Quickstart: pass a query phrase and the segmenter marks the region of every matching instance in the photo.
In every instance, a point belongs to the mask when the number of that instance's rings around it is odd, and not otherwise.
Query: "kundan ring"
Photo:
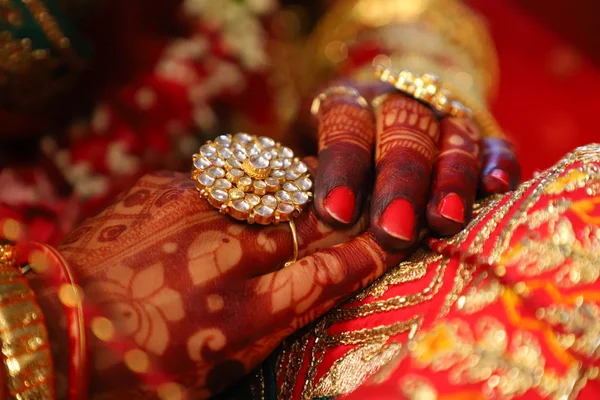
[[[454,97],[451,91],[443,87],[439,77],[433,74],[428,73],[419,75],[407,70],[396,71],[382,65],[378,65],[375,70],[375,74],[380,80],[393,86],[399,91],[404,93],[431,106],[438,112],[445,116],[464,117],[470,118],[472,113],[471,109],[465,106],[463,102]]]
[[[222,135],[204,144],[193,157],[192,177],[201,196],[222,213],[227,214],[238,220],[265,225],[289,221],[294,241],[294,262],[296,257],[298,244],[293,219],[299,215],[312,198],[311,190],[313,183],[308,172],[307,165],[294,156],[293,151],[268,137],[258,137],[244,133],[238,133],[234,135]]]

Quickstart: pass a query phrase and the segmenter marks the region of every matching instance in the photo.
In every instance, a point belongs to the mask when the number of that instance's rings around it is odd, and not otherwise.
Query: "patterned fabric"
[[[475,212],[477,216],[464,232],[447,240],[430,242],[430,250],[421,250],[339,308],[329,313],[308,333],[286,342],[275,364],[278,399],[330,398],[348,394],[347,399],[428,399],[597,398],[599,393],[600,281],[600,145],[591,145],[576,150],[554,166],[509,194],[486,200]],[[264,385],[256,392],[269,393]]]

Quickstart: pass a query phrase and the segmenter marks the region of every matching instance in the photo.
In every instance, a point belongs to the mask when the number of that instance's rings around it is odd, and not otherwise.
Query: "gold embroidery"
[[[289,352],[292,356],[287,358],[287,351],[285,346],[277,361],[276,366],[277,371],[285,370],[285,374],[282,385],[279,387],[277,399],[289,399],[293,398],[293,392],[298,376],[298,370],[299,372],[303,359],[300,357],[304,357],[306,353],[309,340],[308,337],[308,333],[302,337],[292,342],[291,346],[289,348]],[[284,360],[288,360],[288,364],[283,364]],[[299,356],[294,356],[293,355],[301,355]]]
[[[438,399],[438,395],[433,385],[426,379],[417,375],[407,375],[402,381],[400,386],[402,394],[409,400],[434,400]]]
[[[397,322],[389,325],[383,325],[372,328],[366,328],[353,331],[348,331],[333,335],[324,332],[322,338],[323,342],[329,346],[333,345],[337,346],[342,345],[361,344],[382,341],[384,341],[399,334],[408,332],[414,324],[418,324],[422,317],[420,314],[406,321]]]
[[[590,163],[600,161],[600,146],[596,145],[589,145],[577,149],[568,155],[556,165],[536,179],[530,182],[536,181],[537,185],[531,192],[527,198],[514,213],[508,221],[496,241],[489,263],[493,264],[498,261],[509,246],[511,239],[516,227],[526,222],[528,217],[528,212],[539,200],[542,195],[546,192],[546,188],[560,176],[570,164],[577,162]],[[591,172],[597,168],[589,166]]]
[[[355,348],[346,353],[343,357],[335,361],[330,369],[321,378],[317,384],[311,397],[321,397],[348,394],[354,390],[382,366],[386,364],[400,352],[402,348],[401,343],[393,343],[386,344],[380,343],[367,344]],[[361,369],[356,367],[361,365]]]
[[[265,400],[265,383],[263,370],[260,366],[250,380],[250,387],[251,395],[253,400]]]
[[[600,310],[597,304],[583,301],[583,295],[576,299],[576,306],[554,305],[544,308],[539,308],[536,312],[536,317],[548,323],[553,326],[559,326],[567,333],[558,335],[558,341],[563,348],[572,350],[587,357],[591,357],[597,360],[600,356],[599,342],[600,334]]]
[[[544,254],[553,252],[576,262],[560,263],[542,265],[538,271],[556,269],[556,284],[563,285],[591,282],[598,278],[594,251],[600,242],[600,231],[590,228],[575,238],[569,220],[561,216],[571,210],[583,220],[594,211],[590,205],[582,203],[573,210],[570,202],[557,199],[551,200],[543,210],[530,212],[544,194],[559,195],[564,192],[586,188],[597,186],[598,166],[589,164],[600,160],[600,146],[592,145],[577,149],[552,168],[523,185],[514,193],[489,199],[476,208],[476,217],[464,231],[445,242],[458,248],[469,239],[469,244],[462,254],[487,254],[489,263],[498,267],[497,271],[501,273],[507,262],[521,268],[524,248],[530,251],[542,240],[537,237],[524,235],[518,244],[510,243],[517,228],[526,226],[529,230],[554,232]],[[385,366],[378,365],[382,354],[370,358],[363,355],[389,344],[390,335],[418,331],[423,317],[367,329],[330,334],[328,330],[333,324],[405,307],[423,302],[424,292],[380,300],[370,300],[365,304],[352,304],[370,297],[377,299],[383,296],[389,289],[404,283],[424,279],[434,262],[444,266],[443,256],[422,252],[389,272],[341,308],[331,312],[309,333],[303,337],[304,348],[296,341],[286,349],[295,349],[284,356],[291,363],[301,363],[306,353],[308,342],[312,343],[307,374],[301,397],[308,399],[315,394],[326,396],[347,391],[354,376],[359,382],[369,377],[387,379],[409,350],[412,357],[423,344],[420,334],[413,340],[394,339],[401,349]],[[551,370],[544,370],[545,364],[537,339],[525,331],[514,331],[510,337],[500,322],[489,316],[479,320],[472,332],[468,324],[455,320],[443,324],[457,323],[454,328],[447,328],[445,335],[429,342],[429,348],[445,352],[445,357],[429,356],[422,350],[421,358],[437,368],[448,368],[453,383],[462,382],[483,383],[487,393],[509,398],[534,389],[541,395],[556,398],[573,395],[584,373],[576,362],[565,374],[558,375]],[[469,314],[479,311],[496,301],[506,290],[497,278],[489,276],[489,271],[478,274],[473,282],[476,266],[460,260],[469,260],[461,257],[453,274],[454,282],[446,297],[438,315],[445,316],[458,299],[457,307],[463,312]],[[342,345],[360,345],[360,350],[350,350],[326,372],[315,387],[315,377],[327,349]],[[591,341],[585,342],[573,334],[558,337],[558,341],[573,351],[592,351]],[[290,396],[297,375],[288,369],[283,380]],[[438,278],[444,280],[445,269],[437,270],[428,288],[433,292]],[[517,284],[515,292],[525,296],[530,288]],[[564,170],[577,162],[577,173]],[[570,253],[565,252],[560,248],[572,248]],[[534,275],[532,271],[519,270],[523,273]],[[493,243],[488,242],[491,237],[496,237]],[[561,179],[560,184],[552,184]]]
[[[390,286],[395,286],[403,283],[410,282],[421,279],[425,275],[430,264],[439,260],[442,256],[433,255],[423,249],[419,249],[410,259],[401,263],[396,267],[392,269],[360,293],[353,300],[360,301],[370,296],[374,298],[378,298],[384,295]]]
[[[503,292],[504,287],[496,278],[486,279],[488,276],[487,272],[482,272],[478,278],[485,281],[479,286],[477,282],[474,282],[472,287],[463,296],[459,297],[456,304],[456,308],[466,314],[473,314],[482,310],[497,301]]]
[[[495,228],[499,222],[506,214],[517,199],[524,194],[525,190],[522,186],[513,196],[502,204],[506,197],[499,197],[489,200],[486,204],[479,207],[479,212],[466,229],[446,242],[452,245],[459,246],[466,241],[469,236],[474,229],[478,229],[478,233],[470,247],[470,254],[482,254],[484,240],[490,237],[491,233]],[[438,318],[445,316],[450,310],[453,304],[457,301],[460,294],[470,282],[472,278],[472,274],[475,266],[461,262],[458,267],[454,279],[453,287],[446,297],[445,301],[438,314]],[[480,224],[489,216],[488,221],[482,225]]]
[[[537,390],[543,397],[552,394],[553,399],[566,398],[574,384],[579,378],[579,369],[577,365],[569,370],[566,376],[559,377],[551,370],[545,371],[546,362],[537,339],[527,331],[516,330],[510,338],[502,323],[492,317],[483,317],[478,320],[473,331],[465,322],[458,320],[447,321],[436,325],[430,330],[419,334],[409,349],[413,358],[424,367],[428,366],[435,371],[448,370],[450,384],[468,384],[485,383],[483,391],[492,397],[511,398],[522,395],[529,390]]]
[[[379,301],[375,301],[349,308],[341,308],[332,312],[331,318],[337,321],[350,320],[360,317],[364,317],[376,313],[380,313],[412,306],[420,304],[433,298],[439,291],[443,283],[443,277],[449,261],[445,260],[440,262],[442,256],[430,253],[425,257],[416,263],[410,262],[402,263],[400,268],[410,268],[413,264],[419,268],[422,264],[424,268],[437,262],[437,265],[433,279],[428,286],[418,293],[402,296],[398,296]],[[387,282],[384,282],[387,291]],[[380,287],[374,290],[379,291]],[[365,291],[370,293],[370,289]]]

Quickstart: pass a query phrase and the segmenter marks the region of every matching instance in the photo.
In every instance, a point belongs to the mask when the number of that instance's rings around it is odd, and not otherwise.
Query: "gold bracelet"
[[[2,345],[2,351],[8,396],[15,399],[53,399],[55,395],[54,378],[54,368],[47,331],[42,311],[28,282],[19,269],[16,263],[16,258],[13,247],[9,245],[0,245],[0,341]]]
[[[463,64],[461,69],[473,75],[473,79],[480,85],[482,94],[489,98],[495,93],[499,74],[498,58],[491,37],[479,15],[457,0],[341,0],[322,18],[307,46],[306,63],[315,79],[320,79],[334,71],[347,55],[348,47],[359,41],[362,34],[367,38],[376,38],[379,43],[385,42],[385,30],[391,27],[407,27],[409,32],[417,30],[428,31],[436,43],[428,43],[427,47],[454,60],[468,60],[469,65]],[[422,40],[406,40],[413,49],[402,49],[411,53],[417,51],[413,48]],[[343,49],[340,57],[331,57],[332,49]],[[398,43],[398,34],[393,34],[394,43]]]

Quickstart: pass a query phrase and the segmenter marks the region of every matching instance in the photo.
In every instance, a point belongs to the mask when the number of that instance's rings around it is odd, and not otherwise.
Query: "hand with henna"
[[[98,309],[112,321],[117,336],[133,343],[139,351],[134,359],[111,349],[109,344],[90,333],[91,363],[90,393],[92,398],[149,398],[147,391],[155,390],[143,378],[159,370],[193,398],[205,398],[220,391],[253,369],[288,335],[318,317],[353,292],[363,287],[384,273],[387,267],[397,263],[403,256],[386,253],[370,232],[364,232],[367,217],[360,217],[346,229],[333,230],[318,219],[312,206],[307,208],[296,221],[300,247],[300,260],[281,270],[282,265],[291,258],[293,242],[288,223],[264,227],[242,223],[218,212],[199,196],[188,174],[158,173],[144,177],[114,204],[76,229],[59,248],[77,276],[85,294],[85,305]],[[47,314],[51,337],[65,336],[59,321],[60,307],[51,308],[57,293],[45,290],[41,299]],[[57,348],[55,358],[66,351]]]
[[[371,229],[380,243],[387,249],[406,249],[414,246],[419,239],[422,228],[428,227],[434,234],[445,236],[454,234],[461,230],[468,221],[478,191],[483,195],[505,192],[515,188],[520,179],[520,169],[510,143],[502,139],[481,140],[481,132],[473,120],[453,117],[440,118],[426,105],[406,95],[390,90],[388,85],[351,85],[369,102],[369,107],[357,96],[349,92],[332,91],[321,103],[317,116],[319,137],[319,168],[316,180],[315,203],[318,215],[329,224],[340,227],[353,225],[362,214],[369,197],[371,198],[370,219]]]

